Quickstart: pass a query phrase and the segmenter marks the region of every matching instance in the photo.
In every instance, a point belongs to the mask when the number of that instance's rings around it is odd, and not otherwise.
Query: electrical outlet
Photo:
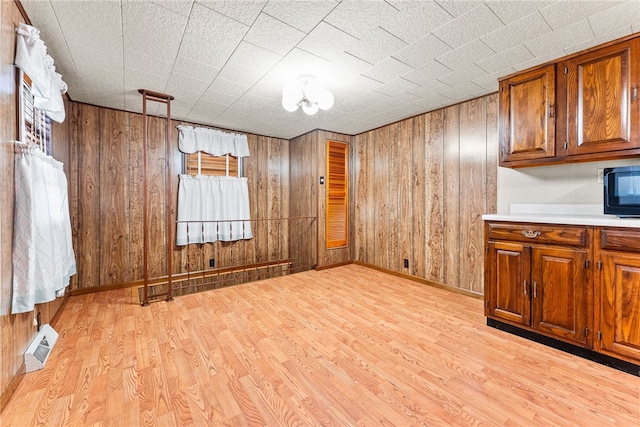
[[[409,260],[405,258],[404,261],[404,268],[409,268]]]
[[[209,261],[209,267],[211,268],[215,267],[215,259],[213,258],[212,257]]]
[[[603,183],[603,170],[602,168],[598,168],[597,171],[597,183]]]

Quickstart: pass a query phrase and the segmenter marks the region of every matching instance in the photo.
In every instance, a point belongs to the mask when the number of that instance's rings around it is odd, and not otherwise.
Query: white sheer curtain
[[[214,242],[218,240],[229,241],[253,238],[251,227],[247,178],[180,175],[178,195],[178,224],[176,244],[180,246],[192,243]]]
[[[33,311],[35,304],[51,301],[57,296],[62,296],[71,276],[76,273],[76,267],[72,241],[67,189],[67,182],[62,163],[44,154],[35,146],[27,148],[22,144],[17,144],[15,166],[15,194],[13,260],[13,285],[12,314]]]
[[[247,178],[210,176],[197,175],[199,176],[179,175],[176,245],[180,246],[195,243],[249,239],[253,238],[250,220],[250,211]],[[217,156],[229,154],[238,157],[249,157],[249,151],[246,135],[238,135],[205,128],[195,128],[188,126],[179,126],[179,150],[189,154],[201,151]]]

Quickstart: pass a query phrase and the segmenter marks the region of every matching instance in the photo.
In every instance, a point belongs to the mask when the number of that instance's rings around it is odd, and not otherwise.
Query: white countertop
[[[482,220],[495,221],[523,222],[556,224],[600,226],[640,228],[640,218],[620,218],[613,215],[595,214],[603,208],[597,205],[511,205],[511,213],[507,214],[486,214],[482,216]]]

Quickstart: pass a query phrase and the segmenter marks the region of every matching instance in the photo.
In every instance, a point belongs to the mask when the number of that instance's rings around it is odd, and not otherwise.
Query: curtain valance
[[[32,93],[34,97],[34,106],[45,111],[47,116],[57,122],[62,123],[66,117],[62,95],[67,92],[67,84],[62,80],[62,76],[56,72],[53,59],[47,53],[46,46],[39,36],[39,29],[22,23],[16,30],[17,34],[17,41],[15,65],[30,77],[32,84]]]
[[[177,127],[179,131],[179,136],[178,145],[181,152],[189,154],[201,151],[208,153],[215,156],[222,156],[228,154],[237,157],[249,157],[249,149],[246,135],[242,135],[223,132],[218,130],[203,128],[196,128],[189,126],[183,126],[181,125]]]

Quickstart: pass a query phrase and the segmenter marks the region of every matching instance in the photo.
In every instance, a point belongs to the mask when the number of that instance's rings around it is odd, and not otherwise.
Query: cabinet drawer
[[[601,249],[616,250],[630,252],[640,252],[640,230],[631,228],[604,228],[600,230],[600,245]]]
[[[488,224],[488,239],[543,243],[587,247],[587,227],[581,226],[575,226],[547,225],[532,223],[500,223],[494,222]]]

